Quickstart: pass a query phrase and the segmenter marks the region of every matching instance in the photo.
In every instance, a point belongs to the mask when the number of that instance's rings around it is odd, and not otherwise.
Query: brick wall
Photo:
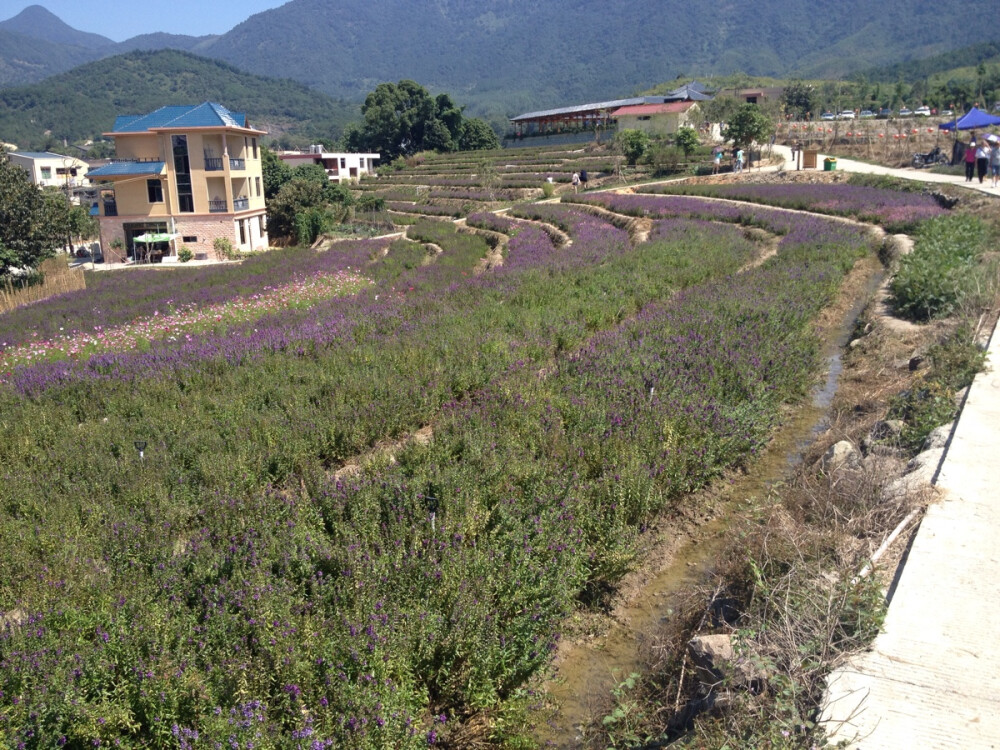
[[[250,215],[251,232],[246,243],[241,247],[235,219],[230,213],[217,215],[189,215],[182,217],[174,217],[174,233],[178,235],[174,244],[178,251],[183,245],[196,254],[204,254],[209,258],[218,258],[213,244],[216,238],[227,238],[235,250],[263,250],[268,248],[268,238],[266,232],[261,236],[259,232],[257,215]],[[102,251],[107,262],[123,262],[127,256],[126,247],[117,252],[110,244],[116,239],[125,240],[124,225],[128,223],[139,223],[146,217],[100,217],[100,236]],[[185,236],[197,237],[197,242],[184,241]]]

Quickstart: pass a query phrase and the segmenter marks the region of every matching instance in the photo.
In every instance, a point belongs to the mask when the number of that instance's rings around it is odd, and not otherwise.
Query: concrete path
[[[1000,335],[994,330],[988,354],[993,370],[979,375],[972,386],[943,459],[936,483],[944,497],[929,507],[908,554],[888,610],[883,632],[869,650],[829,677],[827,701],[822,714],[833,743],[846,740],[850,746],[867,750],[1000,748],[1000,592],[1000,484],[996,477],[997,447],[1000,443]]]
[[[837,156],[837,170],[855,173],[876,174],[882,174],[916,181],[945,184],[949,184],[993,195],[1000,196],[1000,189],[991,187],[991,180],[987,177],[981,185],[977,179],[972,182],[966,182],[964,175],[956,175],[940,174],[932,172],[928,169],[915,169],[911,168],[897,169],[844,158]],[[781,154],[785,159],[785,170],[794,171],[795,167],[791,155],[791,148],[776,144],[772,147],[775,154]],[[822,164],[827,155],[820,153],[817,160],[819,170],[802,170],[811,172],[822,171]]]

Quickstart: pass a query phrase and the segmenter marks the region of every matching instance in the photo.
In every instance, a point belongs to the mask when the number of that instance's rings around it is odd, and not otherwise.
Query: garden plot
[[[488,241],[427,224],[413,234],[442,249],[429,264],[425,245],[396,242],[384,256],[367,243],[347,244],[343,259],[372,282],[353,292],[137,350],[17,367],[0,390],[0,411],[11,440],[0,443],[0,534],[19,543],[0,547],[0,691],[19,700],[4,706],[0,737],[10,744],[65,737],[68,744],[222,742],[287,744],[304,738],[343,747],[422,747],[446,739],[476,714],[512,710],[529,680],[548,664],[565,618],[575,607],[598,606],[640,556],[643,529],[650,519],[725,471],[754,460],[787,404],[803,397],[816,372],[818,343],[811,324],[855,260],[871,250],[865,233],[847,225],[757,210],[754,221],[782,238],[778,253],[758,267],[746,268],[759,252],[720,204],[704,201],[692,222],[649,204],[658,223],[649,241],[633,245],[626,231],[574,206],[547,206],[547,218],[565,228],[573,244],[558,247],[537,224],[498,218],[488,221],[509,236],[502,268],[473,273],[490,249]],[[336,469],[380,442],[405,437],[432,424],[435,437],[349,478],[335,478]]]

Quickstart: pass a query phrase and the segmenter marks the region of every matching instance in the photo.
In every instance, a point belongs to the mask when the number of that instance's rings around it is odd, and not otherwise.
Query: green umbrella
[[[146,244],[151,243],[168,242],[175,238],[176,235],[174,235],[163,233],[149,233],[137,236],[133,238],[133,242],[138,242]]]

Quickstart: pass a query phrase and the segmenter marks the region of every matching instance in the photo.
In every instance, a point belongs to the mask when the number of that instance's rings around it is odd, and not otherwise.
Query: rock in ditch
[[[855,469],[860,467],[861,455],[857,448],[849,441],[843,440],[836,443],[829,448],[820,461],[820,469],[828,473],[833,473],[845,469]]]
[[[923,446],[924,451],[935,449],[945,449],[954,423],[949,423],[936,428],[929,433]]]
[[[710,692],[722,683],[724,679],[729,678],[729,687],[749,689],[753,691],[758,691],[768,676],[763,669],[736,654],[733,643],[733,636],[725,634],[697,636],[689,641],[687,645],[689,654],[696,667],[699,679],[705,691]]]

